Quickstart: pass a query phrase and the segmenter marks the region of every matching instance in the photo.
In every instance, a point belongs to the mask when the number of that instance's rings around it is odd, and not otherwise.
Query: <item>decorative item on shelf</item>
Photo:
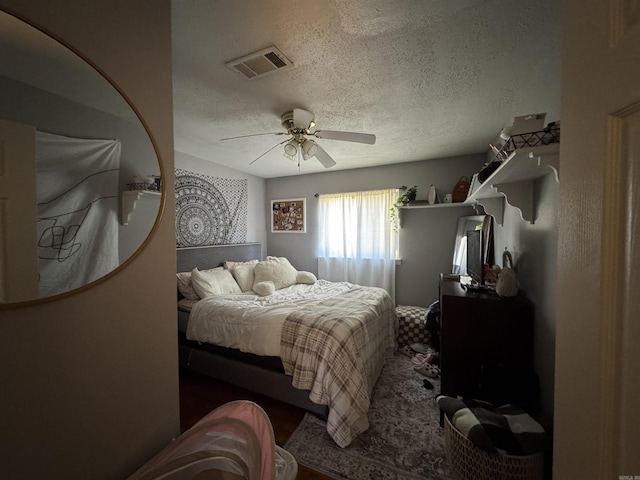
[[[502,143],[498,142],[495,144],[490,143],[489,146],[496,158],[496,160],[503,161],[507,159],[508,157],[507,153],[504,149],[504,145]]]
[[[510,124],[509,126],[505,126],[501,131],[499,135],[499,138],[504,142],[508,141],[512,133],[512,127]]]
[[[502,163],[502,161],[496,160],[483,165],[483,167],[477,175],[478,182],[483,183]]]
[[[444,199],[444,203],[452,203],[452,194],[450,193],[446,194],[445,193]]]
[[[160,176],[155,175],[151,175],[143,177],[135,175],[131,178],[133,179],[133,183],[126,184],[128,189],[132,191],[160,191]]]
[[[560,142],[560,121],[549,122],[544,128],[545,113],[538,113],[515,117],[513,125],[504,127],[501,131],[495,144],[489,144],[491,149],[496,156],[496,160],[502,161],[505,160],[517,149],[547,145]]]
[[[510,136],[542,130],[545,121],[546,113],[535,113],[514,117],[514,120]]]
[[[464,202],[467,197],[470,185],[468,177],[462,176],[455,185],[453,189],[452,196],[452,202],[455,203]]]
[[[144,190],[146,187],[144,180],[141,176],[135,175],[132,178],[133,182],[132,183],[128,183],[127,186],[129,190]]]
[[[431,184],[428,191],[428,203],[431,205],[437,203],[437,192],[435,186]]]

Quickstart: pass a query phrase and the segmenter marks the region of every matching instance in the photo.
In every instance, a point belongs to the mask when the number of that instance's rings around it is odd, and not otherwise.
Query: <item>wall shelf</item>
[[[434,203],[436,204],[421,203],[405,205],[397,205],[396,207],[398,210],[398,226],[402,229],[402,214],[404,210],[423,209],[431,209],[452,208],[471,207],[476,208],[475,204],[466,203],[462,202],[458,202],[454,203]]]
[[[148,190],[132,190],[128,191],[123,191],[121,194],[121,225],[128,225],[131,213],[135,208],[136,202],[144,195],[157,196],[161,196],[161,192],[154,191]]]
[[[504,220],[504,201],[520,210],[522,219],[533,224],[535,213],[534,185],[536,180],[549,174],[554,174],[555,181],[559,183],[559,142],[548,145],[517,149],[481,184],[476,185],[472,182],[472,190],[465,201],[465,204],[481,204],[487,213],[494,216],[497,223],[502,225]]]
[[[464,207],[468,207],[469,204],[461,202],[454,203],[444,203],[428,204],[400,205],[396,207],[401,210],[406,209],[413,209],[436,208],[447,208]]]

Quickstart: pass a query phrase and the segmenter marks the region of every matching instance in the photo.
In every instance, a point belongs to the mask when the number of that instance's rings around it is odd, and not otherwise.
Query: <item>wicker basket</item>
[[[524,456],[516,456],[486,452],[475,445],[455,428],[451,424],[445,414],[445,442],[447,454],[453,478],[459,480],[541,480],[543,476],[544,452]]]

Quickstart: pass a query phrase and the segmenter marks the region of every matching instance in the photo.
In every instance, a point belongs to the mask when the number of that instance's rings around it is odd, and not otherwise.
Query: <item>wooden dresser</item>
[[[493,292],[474,292],[463,289],[458,280],[440,277],[440,350],[441,390],[444,395],[487,400],[493,403],[537,403],[537,382],[533,373],[533,305],[522,296],[501,299]]]

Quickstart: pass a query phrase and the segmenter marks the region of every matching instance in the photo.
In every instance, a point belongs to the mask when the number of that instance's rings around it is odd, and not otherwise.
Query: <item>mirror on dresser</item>
[[[488,215],[459,216],[457,227],[452,267],[452,274],[464,276],[468,275],[466,266],[467,260],[467,243],[466,239],[468,231],[479,230],[483,232],[482,258],[484,263],[488,263],[492,265],[494,261],[492,226],[492,217]]]
[[[161,177],[162,173],[156,147],[138,115],[112,82],[99,72],[97,67],[65,45],[23,20],[0,10],[0,308],[24,305],[71,294],[103,280],[128,263],[141,249],[157,225],[164,199],[160,182],[133,186],[133,178]]]

